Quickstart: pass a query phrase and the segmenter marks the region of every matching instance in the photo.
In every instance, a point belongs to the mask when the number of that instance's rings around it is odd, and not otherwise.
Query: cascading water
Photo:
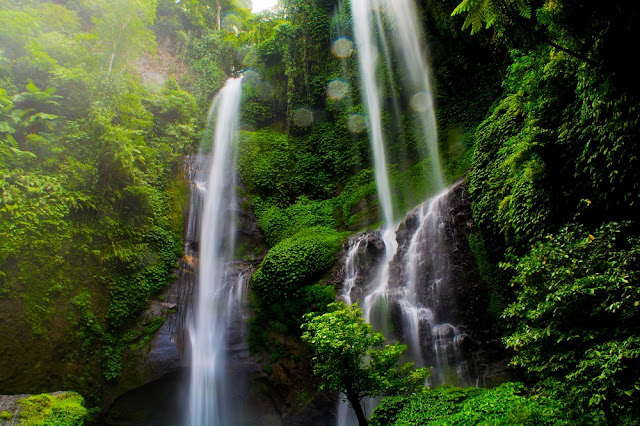
[[[359,73],[362,86],[361,93],[367,112],[367,126],[369,130],[369,138],[374,157],[374,168],[377,187],[385,226],[393,224],[393,212],[390,186],[387,171],[387,165],[382,120],[382,94],[376,77],[377,67],[377,50],[373,44],[374,34],[372,27],[372,3],[366,0],[351,0],[351,7],[354,25],[354,34],[356,42],[359,67]]]
[[[426,143],[428,154],[431,160],[433,186],[441,190],[444,189],[444,183],[439,156],[437,130],[430,79],[431,71],[427,57],[426,50],[423,45],[424,36],[418,21],[420,14],[414,0],[379,0],[391,20],[395,41],[393,45],[404,66],[407,76],[405,83],[405,90],[410,94],[409,105],[411,109],[417,116],[422,138]]]
[[[465,360],[463,358],[460,345],[466,336],[461,327],[456,326],[456,297],[452,280],[450,256],[451,250],[451,236],[447,234],[446,220],[452,188],[448,188],[436,196],[414,209],[399,226],[396,233],[400,241],[399,248],[391,266],[389,293],[391,311],[401,313],[394,318],[395,331],[411,349],[413,359],[434,367],[429,383],[433,385],[448,383],[460,385],[469,385],[470,381]]]
[[[209,177],[205,180],[201,174],[194,181],[203,201],[203,211],[197,223],[189,224],[189,232],[195,232],[190,227],[200,225],[199,251],[199,278],[189,324],[189,333],[191,344],[191,379],[190,383],[188,423],[192,425],[228,425],[230,417],[229,408],[235,406],[228,399],[230,394],[226,368],[227,334],[229,319],[237,310],[243,299],[243,290],[246,285],[242,277],[233,280],[226,262],[233,254],[235,229],[232,215],[236,186],[232,144],[237,128],[241,91],[241,79],[230,79],[215,99],[209,115],[210,122],[215,116],[215,128]]]
[[[435,116],[433,109],[429,77],[430,70],[421,43],[423,39],[417,20],[418,12],[413,0],[351,0],[351,9],[353,20],[353,29],[357,48],[360,80],[362,88],[362,96],[367,112],[367,122],[374,161],[374,168],[379,199],[383,215],[383,224],[381,234],[386,250],[385,260],[381,264],[377,276],[363,300],[362,307],[365,318],[379,328],[384,329],[384,307],[388,293],[389,267],[397,249],[395,234],[394,210],[385,149],[385,139],[382,121],[382,108],[385,102],[384,92],[393,93],[392,105],[397,105],[398,101],[394,87],[384,88],[377,77],[379,65],[386,65],[391,84],[395,81],[390,62],[389,46],[392,46],[397,55],[404,63],[407,76],[401,80],[405,83],[405,91],[411,94],[410,107],[418,116],[419,128],[415,133],[421,136],[428,150],[432,165],[433,174],[424,178],[433,180],[434,187],[440,189],[444,187],[439,162]],[[385,64],[379,64],[377,49],[375,43],[381,45],[384,53]],[[391,40],[387,39],[384,24],[386,18],[393,29]]]
[[[377,236],[384,246],[384,252],[372,277],[363,279],[364,270],[359,270],[358,263],[371,237],[360,235],[351,241],[345,260],[345,278],[341,298],[347,303],[354,303],[357,296],[362,293],[362,309],[366,320],[388,334],[393,329],[399,332],[399,337],[410,346],[411,358],[419,364],[436,366],[431,383],[455,382],[459,384],[467,380],[453,380],[445,372],[452,365],[459,378],[467,375],[458,344],[465,335],[454,325],[455,319],[446,300],[453,301],[448,274],[448,253],[444,245],[443,212],[446,208],[449,190],[445,190],[420,206],[407,216],[416,227],[407,234],[408,218],[400,224],[394,221],[394,206],[388,168],[382,112],[389,104],[395,111],[400,103],[395,87],[395,81],[402,81],[404,98],[417,126],[412,132],[424,143],[424,151],[430,159],[432,174],[424,178],[432,180],[432,187],[442,191],[444,186],[438,151],[438,140],[430,81],[430,69],[423,43],[424,37],[418,22],[419,13],[413,0],[350,0],[354,36],[357,50],[362,100],[367,112],[367,123],[374,160],[374,168],[379,200],[383,216],[383,225]],[[345,404],[339,403],[337,419],[339,425],[354,423]],[[398,79],[394,75],[390,48],[403,65],[404,74]],[[389,87],[385,87],[377,76],[388,75]],[[381,47],[385,63],[379,63],[377,45]],[[379,67],[384,67],[385,73],[379,73]],[[360,290],[357,281],[364,281]],[[397,127],[402,128],[402,123],[396,123]]]

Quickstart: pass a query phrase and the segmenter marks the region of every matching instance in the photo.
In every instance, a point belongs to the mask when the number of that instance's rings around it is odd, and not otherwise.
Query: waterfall
[[[395,88],[389,45],[403,63],[406,74],[402,80],[404,84],[404,91],[410,95],[409,106],[418,116],[419,127],[416,131],[423,141],[432,163],[433,174],[424,179],[432,179],[436,188],[440,189],[444,187],[438,152],[436,125],[429,78],[430,70],[422,44],[423,36],[417,21],[417,9],[413,0],[351,0],[351,9],[353,20],[353,30],[357,49],[362,98],[367,112],[367,123],[374,160],[374,169],[379,199],[383,216],[382,237],[386,250],[385,260],[380,264],[377,276],[363,300],[362,307],[365,319],[385,331],[384,308],[387,302],[389,275],[389,266],[397,250],[395,234],[394,209],[385,148],[385,138],[382,120],[382,107],[386,103],[384,93],[391,93],[393,106],[397,106],[399,102]],[[389,79],[389,88],[377,77],[379,65],[384,65]],[[377,44],[382,46],[384,64],[379,64]],[[385,31],[385,19],[394,31]],[[402,127],[402,123],[397,123],[397,127]]]
[[[468,374],[466,362],[462,356],[461,345],[467,336],[462,327],[457,325],[456,298],[451,271],[450,255],[452,251],[452,238],[447,225],[447,217],[452,188],[448,188],[416,208],[407,215],[396,231],[399,241],[399,248],[391,265],[392,272],[389,285],[391,311],[400,313],[394,320],[395,330],[411,350],[411,358],[433,368],[428,384],[435,385],[447,383],[459,385],[470,385],[471,381]]]
[[[476,344],[469,341],[465,326],[459,324],[454,275],[452,271],[451,254],[457,249],[453,219],[450,214],[451,199],[454,195],[455,184],[421,204],[409,213],[398,226],[392,229],[396,244],[393,259],[387,259],[385,231],[374,231],[354,236],[350,239],[344,260],[345,272],[340,299],[349,304],[354,303],[359,299],[365,307],[374,299],[378,305],[368,306],[375,314],[365,318],[377,328],[384,330],[387,338],[400,341],[409,347],[405,360],[411,360],[419,367],[433,367],[427,384],[433,386],[447,383],[462,386],[475,385],[475,380],[470,373],[465,356],[469,347]],[[337,425],[342,426],[358,423],[351,409],[340,399],[337,409]],[[370,414],[375,406],[376,401],[364,401],[366,411]],[[384,282],[380,283],[382,267],[384,270]]]
[[[372,15],[371,3],[366,0],[351,0],[351,7],[354,25],[354,33],[357,49],[362,96],[367,112],[367,124],[372,151],[374,155],[374,169],[378,193],[383,214],[384,225],[389,225],[393,224],[393,214],[391,192],[387,170],[387,164],[382,121],[381,98],[382,94],[376,76],[378,59],[377,50],[373,44]]]
[[[350,305],[360,298],[365,319],[387,335],[394,330],[397,338],[410,346],[410,357],[419,366],[435,366],[430,384],[453,383],[466,385],[468,376],[459,345],[466,338],[462,328],[455,325],[455,301],[450,280],[446,230],[443,221],[450,190],[445,188],[439,159],[437,131],[427,56],[423,43],[424,36],[418,21],[419,14],[414,0],[351,0],[353,30],[357,52],[362,101],[367,113],[367,125],[374,161],[374,172],[383,219],[381,230],[375,236],[360,235],[350,241],[345,260],[345,278],[340,298]],[[431,162],[431,175],[423,178],[431,180],[433,187],[442,192],[416,208],[400,223],[394,220],[394,206],[388,168],[383,111],[392,107],[397,122],[403,101],[417,126],[413,131]],[[373,272],[367,272],[366,251],[373,237],[384,245],[384,256],[379,256]],[[338,404],[337,422],[339,426],[355,423],[345,403]],[[374,403],[370,401],[364,403],[369,413]],[[396,81],[402,84],[401,96],[396,89]],[[395,75],[397,69],[403,69],[402,75]],[[404,123],[396,122],[396,126],[401,129]],[[451,368],[456,374],[447,374]]]
[[[444,189],[444,181],[439,157],[437,128],[430,80],[431,70],[427,57],[426,50],[423,45],[424,35],[417,19],[421,16],[414,0],[378,0],[382,5],[392,23],[395,49],[402,62],[407,78],[404,84],[409,96],[409,107],[417,116],[422,138],[426,145],[433,169],[430,178],[434,181],[436,189]]]
[[[394,110],[395,128],[402,129],[404,124],[400,121],[398,109],[403,109],[410,112],[411,122],[416,124],[413,133],[418,141],[421,153],[429,157],[432,172],[424,179],[430,179],[437,192],[445,188],[439,156],[437,130],[430,77],[431,72],[424,42],[425,38],[418,20],[420,14],[414,0],[351,0],[351,11],[363,105],[367,112],[367,124],[374,161],[374,169],[384,225],[391,226],[395,223],[392,193],[388,170],[385,130],[381,113],[389,108]],[[400,95],[396,87],[399,83],[402,89]]]
[[[209,167],[199,167],[200,171],[210,169],[208,178],[201,172],[194,178],[197,194],[193,197],[202,199],[202,214],[189,220],[187,232],[193,234],[199,225],[199,277],[189,321],[189,334],[191,345],[191,370],[188,423],[192,425],[229,425],[229,410],[233,405],[229,398],[229,384],[226,365],[227,335],[229,322],[242,302],[246,279],[231,276],[227,263],[233,253],[235,228],[232,214],[235,203],[235,163],[232,145],[237,128],[241,91],[241,79],[229,79],[214,101],[209,114],[209,120],[215,119],[215,128],[211,158]]]

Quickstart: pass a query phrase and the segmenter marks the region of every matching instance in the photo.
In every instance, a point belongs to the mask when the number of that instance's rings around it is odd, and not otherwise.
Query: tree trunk
[[[217,10],[217,26],[219,32],[221,28],[221,14],[222,6],[219,0],[216,0]]]
[[[109,65],[108,72],[110,73],[112,69],[112,66],[114,61],[115,55],[115,51],[113,52],[112,53]]]
[[[357,417],[360,426],[367,426],[368,422],[364,412],[361,405],[360,400],[355,392],[348,390],[346,395]]]

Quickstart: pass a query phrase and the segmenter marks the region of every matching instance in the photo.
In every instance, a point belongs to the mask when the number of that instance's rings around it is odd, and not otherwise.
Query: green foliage
[[[339,130],[335,124],[326,123],[317,127],[306,137],[291,137],[273,130],[265,129],[255,132],[242,132],[239,148],[238,160],[240,175],[250,193],[259,195],[260,199],[274,205],[282,207],[292,204],[299,196],[304,195],[310,198],[326,199],[335,196],[339,181],[344,181],[354,166],[355,153],[345,130]]]
[[[9,58],[14,59],[25,54],[26,46],[31,38],[37,33],[39,29],[38,23],[27,11],[4,9],[0,11],[0,43],[5,55]]]
[[[208,31],[199,37],[189,40],[187,55],[190,72],[185,79],[185,84],[196,97],[201,108],[207,108],[215,91],[221,88],[228,77],[232,74],[235,58],[235,52],[233,44],[222,34],[216,31]]]
[[[127,61],[144,51],[153,52],[155,48],[155,40],[154,35],[150,28],[154,21],[157,2],[153,0],[139,0],[133,3],[127,0],[103,0],[98,2],[90,2],[86,4],[95,9],[94,24],[93,32],[101,42],[103,51],[105,55],[105,67],[108,63],[108,69],[110,73],[114,65],[119,64],[126,65]]]
[[[532,4],[527,0],[508,0],[504,1],[486,0],[463,0],[451,13],[452,16],[465,13],[466,15],[462,28],[464,30],[471,26],[471,34],[477,33],[482,27],[489,28],[497,23],[517,19],[517,17],[527,18],[531,18],[533,9]]]
[[[369,168],[360,171],[350,178],[346,183],[342,191],[336,201],[339,207],[339,213],[345,228],[351,230],[359,230],[364,225],[368,225],[378,220],[379,214],[375,200],[377,203],[377,192],[373,170]]]
[[[293,184],[295,168],[295,151],[286,135],[268,130],[263,130],[256,132],[242,132],[241,139],[239,145],[238,162],[239,174],[250,193],[259,194],[262,199],[276,205],[285,205],[292,201],[293,193]]]
[[[302,285],[318,279],[320,275],[333,265],[335,258],[335,253],[339,250],[342,237],[332,229],[316,227],[310,228],[282,241],[272,248],[265,257],[261,265],[252,278],[251,287],[261,298],[264,303],[277,303],[283,300],[298,297]]]
[[[508,247],[512,250],[527,247],[532,240],[538,239],[549,222],[550,202],[548,176],[544,153],[544,144],[547,138],[539,120],[527,116],[528,111],[533,115],[542,107],[538,93],[528,94],[529,86],[520,87],[517,93],[504,98],[491,114],[478,128],[476,134],[476,148],[473,161],[474,166],[469,175],[469,191],[473,201],[474,218],[484,234],[497,239],[501,247]],[[544,122],[545,128],[549,128],[551,123]],[[517,61],[512,68],[513,73],[516,69]],[[525,77],[525,81],[530,81],[531,77]]]
[[[47,425],[72,426],[83,426],[88,419],[88,411],[84,406],[84,398],[75,392],[65,392],[57,395],[43,394],[33,396],[19,400],[18,403],[22,409],[19,414],[20,424],[27,426]]]
[[[285,208],[281,208],[273,205],[265,205],[261,203],[256,205],[256,213],[259,219],[259,224],[264,233],[267,242],[270,246],[274,246],[279,242],[296,234],[307,228],[318,227],[322,227],[330,229],[334,227],[333,211],[334,207],[334,200],[323,200],[319,201],[311,200],[304,196],[300,196],[295,203]]]
[[[7,422],[13,419],[14,414],[10,412],[5,410],[2,410],[0,413],[0,420]]]
[[[348,306],[343,302],[329,304],[329,311],[323,314],[313,313],[305,315],[306,322],[302,325],[304,332],[301,339],[310,347],[314,372],[322,380],[320,388],[342,392],[356,411],[361,424],[362,411],[360,405],[361,398],[385,395],[411,394],[422,389],[429,369],[413,369],[413,362],[397,367],[398,361],[407,347],[398,343],[382,347],[385,339],[382,333],[374,333],[372,326],[364,321],[361,311],[356,305]]]
[[[511,49],[512,62],[502,84],[506,95],[491,109],[489,117],[476,129],[473,166],[468,178],[474,216],[482,238],[469,239],[482,274],[492,290],[492,312],[502,304],[512,302],[503,313],[512,328],[504,342],[514,351],[513,364],[572,404],[587,407],[594,413],[604,413],[607,422],[623,424],[638,416],[636,368],[638,353],[635,300],[638,292],[633,290],[638,268],[635,224],[624,221],[638,216],[638,145],[630,141],[637,139],[639,102],[636,87],[612,54],[612,47],[634,32],[618,14],[635,13],[636,7],[588,2],[578,6],[568,1],[547,2],[537,11],[535,25],[514,18],[515,25],[500,35],[522,50]],[[524,35],[536,34],[537,43],[523,42]],[[598,18],[584,22],[586,15]],[[495,269],[501,262],[502,272]]]
[[[521,383],[505,383],[493,389],[471,388],[459,388],[451,386],[442,386],[408,397],[386,397],[374,411],[370,424],[374,426],[391,424],[398,425],[544,425],[569,425],[576,424],[576,419],[572,418],[562,403],[543,394],[530,393]]]
[[[640,163],[640,158],[635,136],[640,128],[640,101],[597,73],[582,69],[577,74],[576,96],[578,100],[575,118],[571,126],[566,122],[560,130],[560,142],[565,145],[574,144],[576,154],[574,179],[585,184],[586,197],[599,205],[601,209],[615,211],[621,209],[633,214],[640,204]]]
[[[594,71],[578,64],[564,54],[541,49],[526,55],[516,52],[504,85],[510,94],[503,98],[490,115],[477,129],[473,168],[469,175],[469,188],[473,203],[474,216],[484,236],[497,251],[512,251],[521,254],[556,223],[567,222],[577,212],[580,198],[594,201],[593,215],[612,214],[617,217],[632,217],[637,205],[635,186],[638,178],[637,171],[632,165],[637,160],[637,145],[629,143],[638,125],[635,112],[637,105]],[[618,158],[629,158],[623,165]],[[594,83],[585,85],[585,79]]]
[[[395,217],[403,217],[408,212],[427,198],[436,194],[440,189],[435,186],[434,182],[430,178],[432,175],[432,162],[430,158],[426,158],[415,162],[404,170],[398,170],[397,166],[391,166],[389,172],[389,176],[391,187],[394,188],[393,195],[393,203],[395,210]]]
[[[506,346],[515,351],[512,364],[523,368],[533,378],[550,381],[563,395],[581,406],[604,410],[606,417],[626,420],[638,417],[638,406],[640,341],[638,337],[639,300],[638,281],[640,269],[640,240],[633,235],[630,224],[611,222],[600,227],[591,234],[581,225],[569,225],[535,246],[530,253],[517,263],[512,284],[516,288],[517,300],[506,309],[504,314],[512,326],[512,331],[505,339]]]
[[[73,387],[94,400],[102,390],[101,369],[110,380],[118,377],[127,332],[152,295],[162,291],[172,279],[171,275],[182,252],[182,230],[181,193],[174,182],[181,170],[181,156],[192,147],[199,113],[195,98],[170,79],[159,93],[150,94],[127,67],[139,55],[154,45],[151,26],[155,18],[155,2],[108,1],[93,2],[77,1],[61,4],[34,2],[0,5],[1,38],[6,38],[0,60],[0,236],[0,309],[8,314],[13,326],[0,328],[0,337],[10,348],[18,342],[11,336],[20,333],[26,354],[8,370],[2,367],[4,392],[19,393],[34,374],[40,374],[42,388]],[[3,352],[0,364],[7,367],[10,350]],[[53,373],[43,376],[38,366],[45,366]],[[106,71],[111,61],[116,73]]]
[[[468,239],[469,247],[474,256],[481,278],[487,285],[489,292],[489,305],[487,308],[488,313],[495,319],[497,323],[501,323],[500,318],[506,306],[506,300],[505,289],[501,286],[505,279],[501,276],[505,273],[495,266],[488,254],[482,234],[478,232],[469,235]]]

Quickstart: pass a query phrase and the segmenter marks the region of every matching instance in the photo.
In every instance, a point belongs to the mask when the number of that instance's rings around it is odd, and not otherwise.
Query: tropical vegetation
[[[432,63],[440,149],[447,184],[464,178],[473,214],[473,232],[468,242],[489,295],[488,314],[497,325],[514,380],[492,389],[421,388],[426,372],[399,366],[403,345],[381,346],[384,339],[362,320],[358,309],[334,304],[335,290],[328,278],[349,234],[378,227],[381,219],[354,53],[335,55],[332,42],[351,35],[348,0],[281,0],[276,10],[253,14],[249,2],[237,0],[17,0],[0,2],[0,393],[38,393],[67,389],[78,392],[25,398],[19,416],[24,424],[82,424],[100,415],[118,394],[134,385],[122,381],[132,355],[164,324],[164,318],[142,321],[140,313],[174,281],[178,260],[183,254],[183,209],[187,192],[183,164],[184,155],[209,150],[211,131],[206,124],[209,103],[228,77],[243,75],[242,126],[237,145],[239,192],[253,211],[268,248],[251,281],[250,349],[263,357],[263,374],[275,383],[274,365],[284,359],[313,367],[312,386],[344,393],[357,412],[362,397],[388,395],[371,416],[371,424],[634,424],[640,419],[640,143],[640,86],[631,61],[633,40],[640,40],[640,6],[625,1],[513,0],[419,0]],[[398,213],[405,213],[436,190],[410,130],[394,127],[390,115],[383,118],[391,137],[389,173]],[[0,424],[13,418],[10,412],[1,411]]]

